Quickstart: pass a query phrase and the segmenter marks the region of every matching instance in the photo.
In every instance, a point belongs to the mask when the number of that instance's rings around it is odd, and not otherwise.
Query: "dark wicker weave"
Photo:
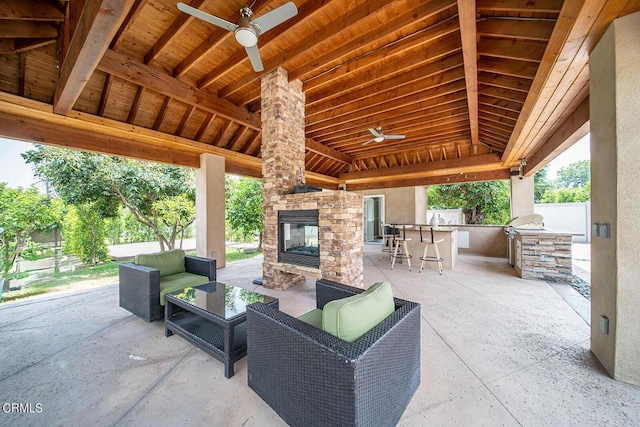
[[[164,318],[164,308],[160,304],[160,281],[159,270],[132,263],[124,263],[119,266],[119,306],[138,316],[148,322]],[[216,260],[192,256],[185,256],[185,264],[186,272],[206,276],[212,281],[216,280]]]
[[[357,341],[351,344],[264,304],[256,303],[247,307],[248,353],[248,385],[289,424],[295,426],[392,426],[398,422],[420,383],[420,304],[395,298],[396,311]],[[329,301],[353,295],[363,290],[324,280],[318,280],[316,284],[317,307],[322,308]]]

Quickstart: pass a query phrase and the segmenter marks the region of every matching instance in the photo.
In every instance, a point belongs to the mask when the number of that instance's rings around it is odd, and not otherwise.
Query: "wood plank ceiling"
[[[306,181],[334,189],[342,182],[355,189],[503,178],[523,158],[536,159],[525,172],[533,172],[551,158],[562,143],[588,131],[588,54],[613,18],[640,10],[639,0],[476,0],[294,0],[299,15],[258,38],[265,73],[282,66],[292,79],[301,79],[306,96]],[[0,135],[58,145],[193,166],[202,151],[226,156],[228,172],[260,177],[260,73],[255,73],[233,34],[178,11],[175,0],[40,0],[36,1],[0,0]],[[192,6],[235,23],[244,0],[184,0]],[[406,138],[362,145],[372,137],[367,129],[381,126],[387,134],[405,134]],[[255,0],[252,6],[256,17],[284,4],[287,0]],[[58,132],[47,133],[45,124]]]

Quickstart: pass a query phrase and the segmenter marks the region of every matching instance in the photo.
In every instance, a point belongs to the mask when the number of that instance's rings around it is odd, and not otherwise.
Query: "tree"
[[[546,165],[538,171],[534,176],[534,199],[536,203],[540,203],[547,192],[553,190],[553,184],[548,178],[548,165]]]
[[[175,237],[183,232],[185,224],[190,224],[195,219],[195,211],[185,207],[185,202],[195,203],[195,176],[192,170],[174,166],[164,165],[52,147],[37,146],[35,149],[22,154],[26,161],[32,164],[35,175],[48,181],[63,200],[69,204],[78,205],[89,203],[94,207],[102,218],[112,218],[118,215],[118,205],[124,205],[139,222],[150,228],[160,243],[161,250],[175,248]],[[182,217],[186,211],[194,212],[193,218],[189,221]],[[168,213],[172,207],[176,208],[180,212]],[[185,197],[172,200],[179,196]]]
[[[64,208],[59,200],[53,200],[41,195],[35,187],[27,189],[8,189],[6,183],[0,183],[0,230],[0,270],[4,276],[12,269],[17,258],[25,247],[30,239],[29,235],[36,230],[43,231],[51,231],[60,228]]]
[[[576,188],[561,188],[554,191],[547,191],[542,198],[542,203],[565,203],[584,202],[590,200],[590,180],[584,186]]]
[[[227,221],[232,229],[241,233],[245,238],[250,237],[257,232],[259,237],[258,247],[262,248],[263,215],[262,181],[250,178],[241,178],[234,182],[230,179],[226,181],[227,197]]]
[[[64,237],[64,248],[65,252],[72,253],[78,256],[84,263],[88,263],[94,266],[109,260],[108,250],[105,239],[106,237],[106,231],[105,220],[98,213],[91,204],[86,204],[71,207],[64,221],[63,233]]]
[[[585,186],[590,180],[590,160],[583,160],[571,164],[558,170],[558,177],[556,181],[556,188],[576,188]]]
[[[510,219],[510,205],[509,186],[507,181],[490,181],[486,182],[464,183],[432,186],[427,189],[428,204],[430,209],[440,209],[461,208],[465,216],[465,223],[470,224],[504,224]]]

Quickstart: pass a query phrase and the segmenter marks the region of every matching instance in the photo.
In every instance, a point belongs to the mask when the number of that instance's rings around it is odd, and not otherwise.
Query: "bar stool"
[[[391,258],[393,252],[394,240],[397,236],[397,232],[398,230],[393,227],[389,224],[382,224],[383,230],[383,234],[382,249],[379,258],[379,262],[385,252],[389,252],[389,258]]]
[[[443,258],[441,258],[439,252],[438,243],[444,242],[444,239],[439,239],[435,240],[434,237],[433,226],[430,230],[430,241],[427,241],[425,244],[423,255],[420,259],[421,260],[421,264],[419,272],[421,272],[424,266],[424,262],[437,262],[440,276],[443,270],[442,265]],[[434,250],[434,256],[428,256],[428,249],[432,246]],[[422,242],[422,228],[420,228],[420,232],[421,240]]]
[[[402,259],[407,259],[409,270],[411,272],[411,264],[410,260],[412,256],[408,253],[407,242],[413,240],[406,237],[406,229],[412,226],[402,226],[403,228],[402,235],[395,237],[395,242],[394,251],[392,257],[392,263],[391,268],[392,270],[397,259],[401,260],[402,263]]]

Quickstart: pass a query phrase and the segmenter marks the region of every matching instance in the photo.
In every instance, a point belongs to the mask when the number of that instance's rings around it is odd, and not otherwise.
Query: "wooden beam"
[[[542,145],[526,159],[527,163],[522,174],[526,176],[531,176],[588,133],[590,128],[589,98],[586,98],[578,107],[550,137],[546,139]]]
[[[516,17],[512,20],[505,20],[488,18],[485,20],[477,23],[477,27],[478,35],[501,38],[512,38],[533,41],[541,41],[545,42],[550,39],[555,23],[554,21],[534,21],[518,20]]]
[[[323,103],[319,103],[312,106],[307,106],[305,113],[309,123],[314,123],[316,115],[321,115],[325,116],[329,115],[336,117],[337,113],[348,110],[351,112],[358,110],[351,108],[356,102],[365,108],[371,108],[377,105],[384,104],[392,100],[404,98],[411,95],[428,90],[432,90],[436,88],[465,78],[465,72],[462,67],[457,67],[442,73],[423,77],[417,73],[409,72],[405,74],[412,77],[410,80],[400,79],[398,86],[394,86],[395,79],[391,79],[386,82],[392,82],[390,87],[384,83],[376,85],[374,90],[369,86],[363,90],[354,91],[354,95],[346,94],[334,99],[330,99]]]
[[[382,180],[396,178],[403,178],[421,176],[431,176],[440,174],[447,171],[463,169],[466,170],[487,170],[503,167],[499,156],[494,154],[487,154],[457,159],[451,159],[427,163],[403,166],[381,170],[373,170],[361,172],[350,172],[341,174],[339,178],[347,183],[354,183],[365,182],[369,180]]]
[[[18,53],[27,52],[27,51],[39,48],[53,44],[57,43],[57,38],[45,39],[29,39],[15,40],[13,52]]]
[[[215,116],[213,113],[207,113],[207,114],[205,118],[201,124],[196,134],[193,139],[196,141],[200,141],[202,137],[202,136],[211,122]]]
[[[261,131],[261,124],[260,117],[250,112],[245,108],[236,105],[228,101],[219,98],[206,91],[200,90],[183,81],[177,79],[158,69],[150,67],[112,50],[107,50],[98,65],[98,69],[138,85],[143,86],[185,103],[249,127],[255,130]]]
[[[490,73],[500,74],[505,76],[509,76],[517,78],[533,80],[535,78],[538,67],[537,63],[490,57],[481,57],[478,63],[478,69],[483,72]]]
[[[144,64],[151,65],[169,45],[185,28],[194,18],[193,16],[185,13],[180,13],[174,21],[147,52],[144,57]],[[191,7],[198,8],[207,0],[192,0],[188,3]]]
[[[127,123],[133,123],[137,115],[141,101],[145,91],[145,88],[142,86],[138,86],[136,94],[128,115],[127,119]]]
[[[256,176],[261,173],[261,160],[257,158],[177,136],[81,112],[72,111],[69,116],[63,116],[53,113],[51,105],[9,94],[0,92],[0,136],[38,143],[57,145],[84,150],[192,167],[198,167],[200,153],[209,153],[225,157],[225,168],[228,173],[247,174],[250,170]]]
[[[539,63],[543,56],[546,47],[545,43],[522,41],[524,40],[511,40],[489,39],[482,38],[479,43],[478,50],[479,55],[533,62]]]
[[[549,13],[556,13],[560,11],[564,0],[537,0],[533,1],[529,0],[477,0],[477,8],[479,11],[506,12],[526,12]]]
[[[183,115],[179,124],[174,133],[174,135],[182,136],[181,135],[191,114],[195,108],[194,106],[190,105],[188,105]]]
[[[478,62],[477,47],[476,10],[475,3],[467,0],[458,0],[458,7],[464,66],[470,124],[471,138],[472,145],[478,145],[478,73],[477,60]]]
[[[325,128],[367,117],[371,117],[377,114],[397,110],[403,107],[411,106],[410,109],[416,110],[424,108],[425,103],[431,105],[433,100],[449,95],[453,97],[457,97],[459,92],[465,89],[465,84],[463,80],[458,80],[433,89],[429,89],[409,95],[403,98],[384,99],[390,97],[386,94],[381,94],[375,95],[371,98],[371,102],[376,103],[375,107],[370,107],[366,102],[370,100],[363,100],[356,102],[336,111],[329,111],[315,115],[312,122],[311,117],[307,117],[307,126],[316,130]]]
[[[531,86],[531,80],[495,74],[492,74],[484,72],[480,72],[478,77],[479,83],[492,86],[528,93]]]
[[[39,0],[20,1],[4,0],[0,0],[0,22],[7,20],[38,21],[45,21],[64,22],[64,12],[57,8],[53,2]]]
[[[167,96],[165,96],[162,104],[159,110],[156,115],[154,123],[151,129],[158,130],[163,123],[168,107],[171,98]]]
[[[615,0],[604,2],[589,2],[582,0],[565,0],[553,34],[549,42],[539,69],[503,157],[506,166],[513,164],[530,150],[534,149],[533,145],[545,137],[545,131],[541,132],[541,127],[546,125],[548,133],[555,125],[550,119],[552,115],[571,110],[569,106],[580,93],[589,89],[582,86],[588,82],[588,60],[589,54],[612,20],[617,17],[628,3],[624,0]]]
[[[336,126],[327,128],[317,131],[311,129],[307,129],[306,135],[320,141],[325,142],[325,140],[338,138],[342,135],[351,135],[367,129],[372,122],[376,123],[384,128],[389,128],[399,126],[410,125],[415,122],[423,123],[427,123],[456,116],[462,113],[467,114],[467,103],[461,91],[461,96],[456,100],[452,100],[440,99],[441,103],[432,105],[420,110],[414,110],[410,108],[406,108],[391,117],[384,114],[377,115],[373,117],[346,123]]]
[[[107,74],[104,82],[103,89],[99,103],[97,111],[97,116],[103,116],[107,103],[111,88],[111,75]]]
[[[21,38],[56,38],[58,35],[58,30],[55,24],[43,23],[28,21],[0,21],[0,38],[12,38],[16,39]]]
[[[352,158],[338,151],[319,143],[314,140],[310,138],[306,138],[305,142],[305,146],[306,150],[315,153],[319,154],[325,157],[331,158],[332,160],[347,164],[351,164]]]
[[[195,168],[199,167],[199,154],[191,152],[184,152],[174,148],[145,144],[122,135],[111,135],[103,133],[98,133],[88,129],[70,127],[58,122],[48,122],[35,118],[19,116],[4,112],[0,107],[0,128],[3,136],[31,142],[105,154],[132,158],[140,160],[159,162]]]
[[[459,67],[463,64],[462,55],[456,54],[437,61],[428,61],[418,67],[419,58],[410,57],[417,61],[409,61],[403,65],[403,60],[393,61],[393,68],[388,65],[380,68],[367,71],[363,74],[335,83],[324,89],[313,91],[306,96],[306,102],[308,106],[325,101],[332,102],[330,98],[338,98],[334,101],[339,105],[341,99],[352,101],[368,96],[382,88],[388,89],[413,81],[405,77],[408,75],[413,78],[434,76]],[[444,51],[439,46],[429,52],[437,57]],[[406,68],[408,72],[398,73]],[[391,78],[389,74],[397,74]],[[420,51],[424,58],[424,51]]]
[[[133,5],[130,9],[126,17],[116,33],[111,43],[110,48],[114,50],[117,50],[122,42],[126,34],[148,0],[135,0]]]
[[[72,38],[70,47],[60,72],[60,78],[55,92],[53,105],[55,113],[65,115],[70,112],[85,86],[94,72],[102,56],[108,48],[119,27],[122,23],[130,9],[134,0],[88,0],[84,9],[77,28]]]
[[[437,14],[445,11],[453,6],[454,0],[438,0],[421,4],[412,9],[408,9],[405,13],[394,17],[386,21],[383,27],[375,27],[370,30],[363,33],[358,33],[356,38],[351,38],[345,41],[342,45],[333,47],[325,53],[313,59],[313,61],[306,64],[291,71],[289,76],[291,80],[301,77],[309,72],[314,71],[318,68],[318,64],[328,64],[350,54],[354,51],[370,44],[380,39],[409,25],[415,26],[420,21],[427,27],[430,18]],[[438,25],[438,38],[457,30],[457,26],[454,21],[442,26]],[[446,27],[450,28],[448,31],[443,29]]]
[[[474,172],[458,174],[444,174],[430,177],[408,178],[399,178],[382,181],[355,183],[347,184],[348,191],[357,191],[392,188],[420,186],[446,184],[468,182],[474,182],[500,180],[504,180],[510,177],[508,168],[502,168],[488,171]]]

